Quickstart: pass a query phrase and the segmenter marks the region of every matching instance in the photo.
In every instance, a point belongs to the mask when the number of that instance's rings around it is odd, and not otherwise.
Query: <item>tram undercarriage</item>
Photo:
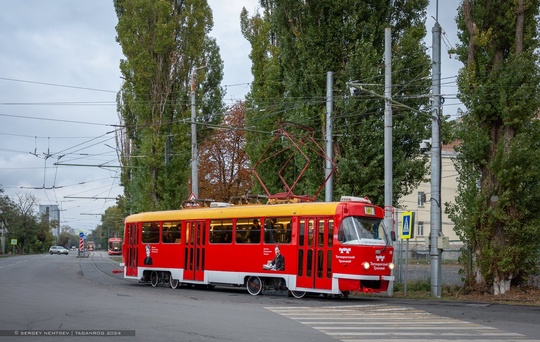
[[[256,296],[257,295],[271,294],[284,295],[300,299],[304,297],[307,293],[306,291],[294,290],[289,290],[287,286],[284,278],[278,277],[246,276],[244,284],[233,285],[225,283],[217,285],[222,285],[226,287],[245,287],[249,294]],[[182,286],[183,284],[189,287],[212,289],[216,286],[216,284],[207,284],[187,282],[183,283],[178,279],[173,278],[170,271],[149,270],[144,272],[143,276],[140,280],[141,283],[149,283],[152,287],[165,286],[176,289]],[[343,298],[347,299],[349,295],[349,291],[342,291],[342,293],[338,295],[325,293],[321,293],[321,295]]]

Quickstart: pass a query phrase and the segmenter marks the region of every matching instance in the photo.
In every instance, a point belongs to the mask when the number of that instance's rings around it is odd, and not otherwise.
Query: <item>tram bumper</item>
[[[383,292],[387,290],[390,282],[394,280],[394,276],[380,275],[362,275],[338,274],[334,274],[334,276],[338,281],[338,287],[341,292],[359,292],[368,294],[376,292]]]

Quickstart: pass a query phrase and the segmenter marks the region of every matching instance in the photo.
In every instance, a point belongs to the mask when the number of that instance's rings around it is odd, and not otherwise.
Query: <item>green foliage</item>
[[[207,36],[213,24],[211,11],[206,0],[189,0],[180,2],[168,0],[115,0],[114,5],[118,16],[117,39],[126,58],[120,62],[120,68],[125,81],[118,96],[118,108],[126,130],[121,132],[119,140],[123,148],[121,162],[123,166],[122,181],[125,191],[125,196],[119,205],[124,214],[150,210],[179,208],[180,204],[189,194],[191,147],[190,121],[191,117],[190,84],[194,82],[197,107],[197,121],[201,123],[218,123],[223,111],[223,92],[219,85],[223,75],[223,66],[215,40]],[[198,126],[197,140],[204,140],[209,133]]]
[[[107,208],[101,218],[101,223],[102,221],[101,227],[104,234],[105,239],[116,237],[123,237],[124,220],[124,216],[121,211],[121,209],[117,206],[112,206]]]
[[[247,127],[254,129],[248,135],[248,152],[252,160],[258,160],[272,138],[271,134],[282,121],[299,123],[312,129],[319,144],[324,145],[326,118],[326,80],[328,71],[334,72],[334,153],[337,164],[334,186],[336,199],[343,195],[367,195],[377,203],[383,203],[384,175],[384,99],[384,61],[380,60],[384,53],[384,31],[387,26],[392,27],[393,44],[392,53],[394,87],[393,94],[396,100],[416,109],[425,109],[427,98],[417,96],[429,93],[430,62],[422,42],[425,35],[425,12],[427,0],[383,2],[374,0],[361,2],[349,0],[343,1],[323,0],[312,2],[291,0],[273,1],[261,1],[261,12],[250,17],[244,8],[241,17],[242,32],[252,47],[251,56],[254,81],[248,99]],[[415,188],[426,174],[425,159],[419,158],[418,143],[429,136],[429,116],[401,106],[394,108],[394,177],[393,192],[395,201]],[[324,179],[324,161],[309,152],[308,157],[316,167],[308,173],[295,190],[295,194],[313,194]],[[286,158],[279,155],[257,170],[271,193],[282,192],[284,188],[275,174],[285,164]],[[359,97],[351,97],[348,82],[371,84],[365,87],[371,92],[363,92]],[[289,171],[291,182],[302,167],[302,160],[295,161],[296,168]],[[285,142],[275,147],[275,151],[288,147]]]
[[[28,195],[16,195],[16,199],[12,199],[7,196],[0,195],[0,220],[7,233],[6,240],[17,239],[16,252],[21,254],[42,253],[46,251],[55,241],[51,230],[57,222],[50,223],[44,220],[34,211],[37,204],[37,200],[34,196]],[[9,245],[6,245],[6,252],[9,252]],[[0,194],[4,192],[0,187]]]
[[[460,59],[465,65],[458,76],[459,96],[469,110],[458,130],[458,137],[462,141],[456,166],[459,173],[458,194],[455,204],[450,206],[449,214],[460,237],[470,244],[474,276],[468,276],[469,285],[489,287],[505,280],[511,280],[514,284],[519,283],[535,272],[540,236],[540,214],[537,210],[540,169],[538,165],[540,129],[537,118],[540,105],[540,81],[538,33],[538,0],[524,1],[523,11],[518,10],[518,2],[496,2],[476,1],[465,6],[458,16],[462,44],[456,50]],[[523,13],[517,20],[515,13]]]
[[[408,282],[407,285],[407,291],[414,292],[427,292],[431,291],[431,284],[429,280],[420,280],[418,281]],[[404,292],[405,290],[405,283],[394,282],[394,292]]]
[[[75,230],[71,228],[68,226],[62,226],[60,234],[58,240],[58,245],[65,246],[69,250],[72,246],[76,246],[78,249],[79,243],[79,237]]]

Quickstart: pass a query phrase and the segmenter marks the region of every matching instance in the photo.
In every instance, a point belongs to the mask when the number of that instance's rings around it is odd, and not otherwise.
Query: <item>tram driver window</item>
[[[158,243],[159,241],[160,234],[159,223],[155,222],[146,222],[142,224],[142,242],[145,243]]]
[[[338,238],[341,243],[346,244],[360,244],[362,240],[369,239],[381,239],[378,235],[378,229],[381,219],[374,219],[359,217],[346,217],[341,223],[338,232]]]

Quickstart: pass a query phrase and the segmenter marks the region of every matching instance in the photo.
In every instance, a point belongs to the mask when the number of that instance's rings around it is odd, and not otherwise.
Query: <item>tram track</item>
[[[109,258],[109,260],[106,260],[100,252],[92,252],[89,258],[95,270],[101,274],[105,275],[105,276],[120,280],[127,282],[131,282],[131,280],[123,277],[119,277],[114,274],[112,270],[121,270],[121,269],[117,262],[114,261]],[[105,270],[101,269],[98,265],[98,262],[96,262],[96,254],[99,255],[99,258],[104,261],[107,265],[111,266],[111,270]]]

